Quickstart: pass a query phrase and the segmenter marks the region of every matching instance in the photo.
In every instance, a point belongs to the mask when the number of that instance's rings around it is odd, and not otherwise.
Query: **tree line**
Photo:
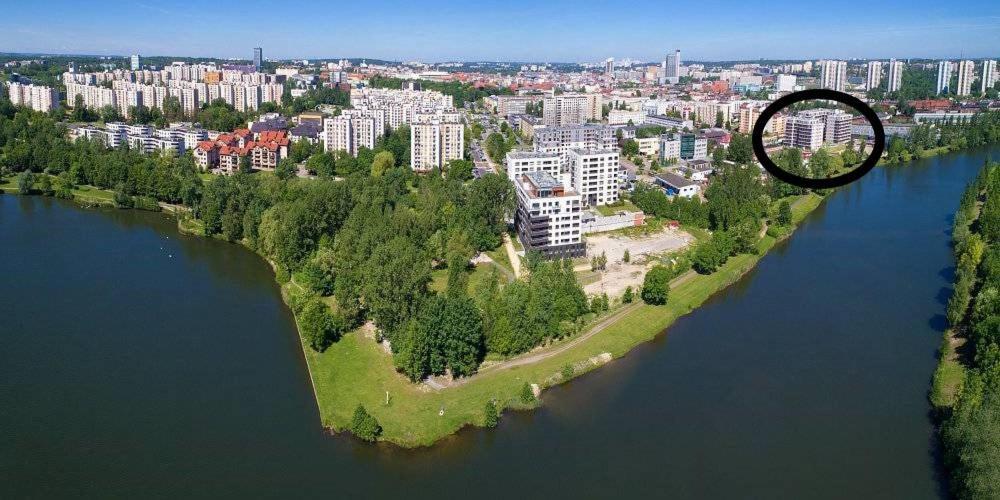
[[[948,319],[956,337],[966,339],[966,347],[957,354],[964,369],[955,400],[950,407],[939,408],[942,413],[941,436],[944,447],[945,462],[950,473],[953,492],[960,498],[1000,498],[1000,449],[996,445],[1000,440],[1000,164],[988,163],[963,194],[954,221],[953,238],[956,263],[954,290],[947,308]]]

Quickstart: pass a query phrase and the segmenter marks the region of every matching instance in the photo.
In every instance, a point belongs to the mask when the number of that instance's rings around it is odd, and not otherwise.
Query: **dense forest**
[[[951,340],[946,338],[942,364],[935,376],[935,389],[931,398],[942,414],[941,436],[944,445],[946,465],[951,473],[951,487],[959,498],[1000,498],[1000,164],[988,163],[964,193],[954,220],[953,242],[956,265],[954,291],[946,311],[957,343],[965,342],[956,351]],[[952,401],[945,401],[939,386],[945,383],[948,362],[956,362],[946,358],[956,358],[959,368]]]

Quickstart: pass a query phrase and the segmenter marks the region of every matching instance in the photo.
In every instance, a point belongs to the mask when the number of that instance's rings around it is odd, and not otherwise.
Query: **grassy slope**
[[[384,429],[382,439],[404,446],[428,445],[469,424],[482,425],[484,402],[494,398],[504,408],[519,407],[518,395],[524,382],[547,386],[562,382],[561,369],[568,364],[577,366],[576,375],[595,367],[588,360],[605,352],[619,358],[638,344],[652,339],[679,317],[693,310],[715,293],[738,280],[777,242],[774,238],[766,237],[759,242],[760,255],[740,255],[732,258],[718,271],[710,275],[698,275],[673,288],[667,306],[638,305],[610,327],[559,354],[532,364],[508,369],[486,371],[467,383],[438,391],[411,383],[393,370],[390,354],[355,330],[321,354],[304,348],[316,391],[323,425],[339,431],[345,429],[357,404],[361,403],[378,419]],[[797,222],[820,203],[821,197],[810,195],[797,205],[794,215]],[[386,405],[386,390],[390,396],[390,403]]]

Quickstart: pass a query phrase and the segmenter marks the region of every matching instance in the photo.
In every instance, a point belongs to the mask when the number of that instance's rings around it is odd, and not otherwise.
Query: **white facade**
[[[997,79],[997,72],[996,68],[997,64],[996,60],[985,60],[983,63],[983,71],[981,79],[981,93],[985,95],[986,91],[994,86]]]
[[[903,61],[897,61],[893,59],[888,64],[888,73],[887,92],[894,92],[899,90],[901,86],[902,76],[904,65]]]
[[[963,60],[958,63],[958,79],[957,83],[956,94],[962,96],[970,94],[974,77],[974,61],[968,60]]]
[[[812,150],[816,150],[821,147],[824,139],[824,129],[825,123],[823,119],[814,117],[793,116],[786,119],[785,128],[785,138],[784,142],[786,146]]]
[[[506,168],[508,177],[512,182],[516,182],[524,173],[541,171],[549,174],[554,178],[561,179],[561,165],[562,163],[560,155],[555,153],[513,151],[506,154]]]
[[[547,126],[563,126],[584,124],[591,120],[600,120],[602,116],[603,99],[601,94],[566,94],[557,96],[545,97],[543,105],[543,123]]]
[[[464,127],[457,112],[442,112],[436,113],[418,114],[414,123],[410,125],[411,137],[411,168],[416,171],[425,172],[437,167],[444,168],[450,160],[464,159]]]
[[[876,89],[880,86],[882,78],[882,61],[869,61],[867,65],[866,86],[867,91]]]
[[[59,92],[51,87],[30,84],[26,85],[18,83],[8,83],[7,91],[9,100],[16,106],[24,106],[36,111],[46,112],[60,108]]]
[[[580,195],[584,204],[592,206],[611,204],[618,200],[619,180],[618,174],[620,167],[619,154],[618,150],[575,149],[568,151],[568,158],[567,162],[572,186]]]
[[[797,80],[795,75],[791,75],[779,74],[776,78],[776,90],[779,92],[789,92],[793,91]]]
[[[950,61],[939,61],[938,68],[936,86],[936,93],[939,94],[947,93],[950,89],[949,88],[953,66]]]
[[[822,62],[821,69],[821,87],[843,92],[846,87],[847,78],[846,73],[847,64],[846,61],[827,60]]]

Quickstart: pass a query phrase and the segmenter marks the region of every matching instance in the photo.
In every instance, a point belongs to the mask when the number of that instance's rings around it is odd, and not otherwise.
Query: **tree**
[[[776,221],[780,226],[787,226],[791,225],[792,219],[792,215],[790,203],[786,200],[782,200],[779,206]]]
[[[295,177],[297,172],[297,164],[290,158],[284,158],[279,161],[275,169],[275,174],[279,179],[286,180]]]
[[[381,151],[376,153],[373,160],[371,168],[371,175],[374,177],[380,177],[387,171],[395,166],[395,159],[393,155],[390,151]]]
[[[622,297],[622,304],[629,304],[633,302],[634,298],[634,293],[632,287],[628,286],[625,290]]]
[[[17,180],[18,192],[23,195],[30,194],[35,181],[35,174],[29,170],[25,170],[17,176]]]
[[[754,157],[750,135],[738,133],[733,133],[727,151],[728,159],[738,164],[748,165],[752,162]]]
[[[241,156],[239,160],[239,172],[242,173],[247,174],[251,173],[253,169],[251,159],[249,154]]]
[[[382,428],[377,420],[371,415],[367,411],[364,406],[359,404],[356,408],[349,426],[350,431],[359,438],[366,441],[372,442],[376,441],[382,432]]]
[[[531,387],[526,381],[522,386],[520,394],[520,401],[525,404],[532,404],[537,400]]]
[[[340,317],[332,313],[327,305],[318,298],[313,298],[307,302],[299,316],[299,324],[303,338],[307,341],[312,349],[317,352],[323,352],[333,343],[339,339],[346,330],[346,322]]]
[[[484,409],[484,426],[488,428],[493,428],[497,426],[499,420],[498,409],[495,400],[491,399],[486,402]]]
[[[667,267],[660,265],[656,265],[646,273],[641,293],[642,298],[646,303],[654,305],[662,305],[666,303],[668,298],[671,278],[670,271]]]
[[[51,179],[49,175],[42,174],[39,178],[38,183],[38,188],[41,193],[46,196],[50,196],[54,194],[54,192]]]
[[[637,142],[633,139],[625,140],[622,146],[622,153],[624,156],[631,157],[639,154],[639,146]]]

